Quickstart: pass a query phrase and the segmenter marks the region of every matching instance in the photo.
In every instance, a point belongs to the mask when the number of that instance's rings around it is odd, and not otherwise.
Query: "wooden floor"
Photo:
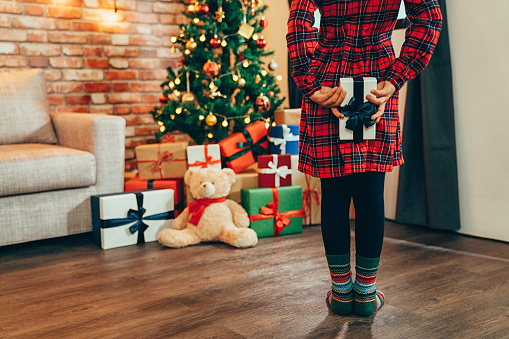
[[[264,239],[253,249],[235,249],[223,244],[207,244],[181,249],[163,249],[156,243],[104,251],[90,243],[91,234],[0,248],[0,338],[302,338],[509,338],[509,244],[386,222],[386,235],[377,285],[387,296],[387,302],[376,315],[368,318],[335,316],[326,306],[325,296],[330,284],[319,227],[304,228],[304,234]]]

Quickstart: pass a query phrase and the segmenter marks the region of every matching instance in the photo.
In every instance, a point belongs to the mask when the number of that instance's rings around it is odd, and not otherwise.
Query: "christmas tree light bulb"
[[[180,78],[176,78],[178,79],[174,79],[176,80],[174,81],[176,85],[179,85],[181,82]]]
[[[257,34],[253,34],[252,39],[254,40],[258,40],[259,36]]]
[[[268,85],[264,84],[263,83],[262,87],[266,87]]]
[[[176,96],[180,96],[180,91],[176,90],[174,90],[173,94]]]
[[[194,18],[193,20],[194,24],[195,22],[196,24],[200,22],[200,19],[198,18]]]
[[[207,135],[208,138],[211,139],[212,139],[214,135],[212,135],[214,134],[209,132]]]
[[[175,114],[170,114],[170,119],[173,120],[175,119]]]
[[[188,55],[192,52],[188,49],[187,49],[183,52],[187,55]]]
[[[262,76],[266,76],[267,75],[267,71],[266,70],[262,70],[261,72]]]
[[[277,75],[276,78],[277,81],[282,81],[283,78],[282,75]]]
[[[177,114],[181,114],[182,112],[182,107],[177,107],[175,111]]]
[[[245,123],[248,124],[251,122],[250,118],[248,115],[244,120]]]
[[[163,122],[161,121],[156,122],[161,126],[163,125]]]
[[[269,129],[270,125],[269,121],[267,120],[265,123],[265,128],[268,129]]]
[[[223,128],[224,127],[228,127],[228,123],[226,119],[224,119],[222,123]]]
[[[276,122],[272,122],[272,125],[273,127],[276,126]]]
[[[199,120],[203,120],[206,118],[202,115],[199,115]]]
[[[199,39],[202,43],[203,42],[206,40],[206,36],[203,34],[202,34]]]
[[[221,43],[222,48],[223,47],[226,47],[227,45],[226,39],[225,41],[224,39]]]
[[[170,40],[172,43],[176,43],[177,41],[177,37],[176,36],[172,36]]]
[[[168,85],[172,90],[175,86],[175,83],[172,81],[170,81]]]
[[[243,67],[245,68],[249,67],[249,61],[247,60],[243,62]]]
[[[235,82],[239,80],[239,79],[238,75],[234,74],[233,77],[232,75],[233,81],[235,81]]]
[[[194,12],[194,6],[193,5],[189,5],[188,8],[188,12]]]
[[[164,132],[165,130],[165,126],[161,126],[160,128],[160,132]]]

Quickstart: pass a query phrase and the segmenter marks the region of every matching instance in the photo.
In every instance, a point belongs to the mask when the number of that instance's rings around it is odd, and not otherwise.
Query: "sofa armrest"
[[[120,117],[98,114],[60,113],[51,114],[52,120],[57,136],[60,145],[94,153],[96,160],[96,182],[97,194],[114,193],[123,191],[123,186],[125,150],[125,119]]]

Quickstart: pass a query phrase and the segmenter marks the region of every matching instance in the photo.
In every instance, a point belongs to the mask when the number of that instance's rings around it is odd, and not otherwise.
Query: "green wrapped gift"
[[[241,188],[241,201],[242,205],[247,212],[251,222],[251,228],[257,233],[258,237],[263,237],[283,235],[298,233],[302,232],[302,186],[286,186],[274,188]]]

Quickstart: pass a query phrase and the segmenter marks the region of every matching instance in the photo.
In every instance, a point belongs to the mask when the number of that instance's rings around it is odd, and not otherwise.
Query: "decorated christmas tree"
[[[277,68],[277,64],[272,60],[265,62],[273,52],[265,49],[267,43],[263,36],[263,30],[269,23],[263,15],[267,8],[260,0],[217,0],[181,1],[186,6],[184,14],[189,18],[188,23],[180,25],[180,35],[171,38],[174,48],[182,53],[178,71],[168,67],[168,79],[162,84],[163,92],[160,97],[161,104],[152,111],[155,121],[161,126],[155,137],[160,138],[170,131],[179,131],[187,133],[199,144],[206,142],[218,142],[234,132],[242,131],[250,122],[262,119],[266,120],[268,126],[272,121],[273,113],[283,101],[279,96],[280,90],[276,82],[276,77],[271,72]]]

